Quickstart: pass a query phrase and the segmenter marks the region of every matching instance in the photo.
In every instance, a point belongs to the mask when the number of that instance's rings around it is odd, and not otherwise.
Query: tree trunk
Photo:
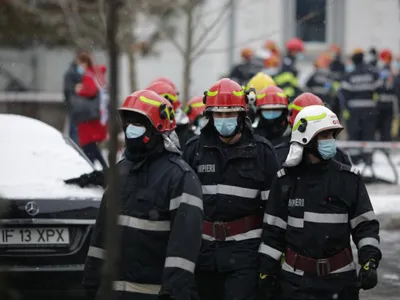
[[[137,76],[136,69],[137,71],[136,64],[136,55],[135,51],[131,45],[129,50],[127,52],[129,64],[129,68],[130,88],[130,93],[132,93],[137,90]]]
[[[193,0],[189,0],[186,13],[187,15],[187,24],[186,29],[187,27],[185,42],[184,61],[183,84],[183,95],[182,104],[186,104],[189,100],[190,94],[191,78],[192,60],[193,34],[193,17],[195,5]]]

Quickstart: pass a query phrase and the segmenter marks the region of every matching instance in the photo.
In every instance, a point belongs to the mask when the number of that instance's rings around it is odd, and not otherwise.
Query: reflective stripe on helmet
[[[140,96],[139,98],[142,102],[155,106],[159,107],[160,106],[165,103],[163,103],[155,100],[154,100],[147,98],[143,96]]]
[[[315,121],[323,119],[328,115],[326,113],[322,113],[322,114],[314,116],[305,117],[304,119],[308,121]],[[296,131],[301,124],[302,124],[301,119],[294,125],[293,130],[294,131]]]
[[[176,101],[178,101],[178,97],[179,96],[170,94],[166,93],[168,94],[161,94],[161,96],[165,98],[168,97],[168,99],[169,99],[175,102]]]
[[[196,103],[192,103],[190,106],[193,108],[197,108],[205,106],[206,105],[202,102],[198,102]]]

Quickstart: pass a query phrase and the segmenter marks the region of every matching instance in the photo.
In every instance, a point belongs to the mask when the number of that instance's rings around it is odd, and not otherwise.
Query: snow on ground
[[[103,191],[99,188],[92,188],[82,189],[76,186],[66,185],[63,180],[83,175],[81,174],[93,172],[93,166],[72,146],[65,141],[61,133],[54,128],[38,120],[22,116],[9,114],[0,114],[0,138],[1,142],[0,153],[0,195],[6,198],[15,199],[52,199],[57,198],[80,199],[84,198],[99,199]]]
[[[372,203],[376,214],[395,214],[400,213],[400,183],[397,183],[397,185],[393,185],[382,183],[374,184],[368,184],[367,187],[370,197]],[[394,173],[385,155],[380,152],[376,152],[373,157],[373,167],[377,177],[382,178],[389,180],[393,180],[394,176]],[[393,163],[399,175],[400,175],[400,154],[396,153],[391,155]],[[363,165],[356,166],[361,170]],[[367,171],[366,174],[372,174]]]

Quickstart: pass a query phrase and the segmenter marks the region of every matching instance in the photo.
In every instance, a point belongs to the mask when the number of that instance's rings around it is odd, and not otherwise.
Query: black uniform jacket
[[[379,76],[378,72],[368,67],[367,65],[362,64],[360,65],[356,65],[356,69],[350,73],[346,73],[341,83],[341,92],[345,100],[344,106],[348,109],[355,109],[365,108],[370,109],[375,107],[376,105],[373,99],[374,97],[374,93],[378,91],[381,87],[383,83]]]
[[[278,168],[275,154],[273,148],[269,142],[246,128],[242,134],[242,138],[237,144],[231,145],[223,144],[218,137],[214,129],[207,125],[200,135],[189,140],[182,156],[197,173],[202,185],[205,220],[211,222],[228,222],[254,215],[262,216],[265,204],[271,185],[272,180]],[[259,246],[261,230],[257,229],[229,238],[222,242],[217,242],[210,236],[203,235],[203,242],[200,256],[198,262],[198,268],[205,270],[215,270],[224,271],[237,270],[243,268],[258,268],[258,257],[257,250]]]
[[[381,258],[381,253],[379,247],[379,223],[376,219],[366,188],[357,169],[337,162],[332,159],[318,164],[301,164],[294,168],[283,168],[278,172],[270,193],[264,219],[263,242],[260,248],[262,254],[261,272],[269,274],[277,272],[280,267],[281,254],[288,248],[301,255],[316,259],[326,258],[334,255],[344,249],[350,247],[350,236],[358,248],[358,260],[360,264],[364,264],[370,259],[375,259],[378,263]],[[352,275],[355,276],[355,269]]]
[[[161,290],[161,294],[169,294],[174,299],[190,299],[190,288],[194,283],[194,275],[195,263],[200,249],[203,217],[203,211],[201,186],[196,174],[177,154],[169,152],[163,149],[156,154],[138,161],[122,160],[117,165],[119,189],[120,212],[118,218],[118,224],[121,231],[121,243],[119,249],[119,257],[118,278],[114,285],[114,289],[120,292],[118,299],[131,299],[132,293],[157,295]],[[83,283],[86,287],[97,288],[100,283],[101,269],[105,252],[104,248],[106,213],[106,197],[103,197],[100,210],[97,218],[85,267]]]
[[[278,159],[279,164],[281,167],[284,162],[285,162],[289,152],[290,147],[290,143],[289,141],[277,145],[276,144],[275,149]],[[352,165],[351,159],[347,153],[339,148],[337,148],[337,152],[334,158],[334,160],[346,165]]]

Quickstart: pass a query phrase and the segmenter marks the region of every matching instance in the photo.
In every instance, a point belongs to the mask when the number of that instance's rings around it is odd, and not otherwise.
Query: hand
[[[81,83],[79,83],[75,85],[75,92],[78,93],[82,90],[83,86]]]
[[[259,281],[258,294],[256,299],[259,300],[272,300],[275,296],[278,290],[278,283],[276,277],[272,275],[266,274],[261,274],[260,272],[259,277]]]
[[[377,272],[377,264],[374,259],[370,259],[367,263],[362,266],[358,275],[357,281],[357,285],[360,289],[367,290],[374,288],[377,284],[378,283]]]
[[[75,178],[68,179],[64,181],[67,184],[73,184],[78,185],[82,188],[90,186],[90,185],[106,187],[106,180],[104,172],[100,171],[93,171],[92,173],[84,174],[79,177]]]

